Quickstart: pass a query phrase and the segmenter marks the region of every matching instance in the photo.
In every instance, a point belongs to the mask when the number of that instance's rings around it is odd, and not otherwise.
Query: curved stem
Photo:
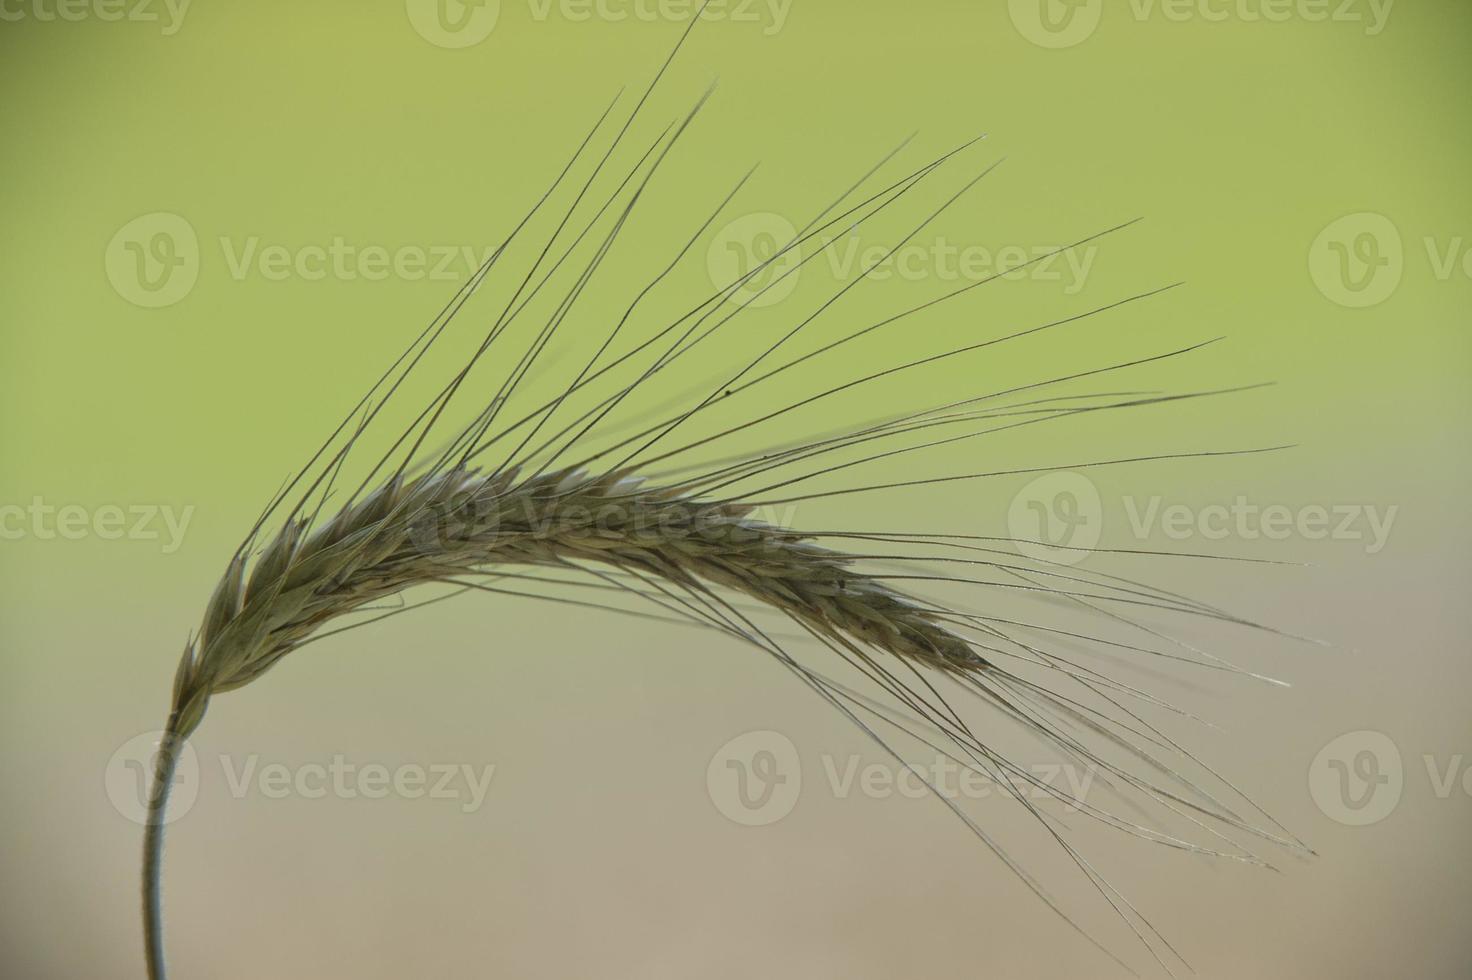
[[[185,740],[176,733],[176,717],[172,717],[161,741],[155,767],[155,775],[149,798],[143,850],[142,877],[142,906],[145,952],[149,980],[167,980],[162,932],[161,873],[166,810],[182,746]]]

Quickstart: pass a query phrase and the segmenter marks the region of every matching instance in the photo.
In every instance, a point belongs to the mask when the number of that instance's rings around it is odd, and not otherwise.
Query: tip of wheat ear
[[[751,518],[749,505],[702,500],[673,487],[648,486],[633,474],[561,470],[520,480],[515,472],[489,474],[458,467],[415,478],[391,480],[310,530],[303,521],[290,521],[250,560],[237,556],[222,577],[208,605],[197,640],[188,645],[177,676],[174,699],[177,732],[185,736],[199,724],[210,696],[248,684],[334,619],[415,586],[444,582],[469,573],[521,566],[595,565],[661,578],[681,588],[734,590],[837,642],[862,645],[921,665],[952,672],[975,671],[986,664],[970,645],[901,593],[855,567],[851,557],[818,545],[801,532]]]

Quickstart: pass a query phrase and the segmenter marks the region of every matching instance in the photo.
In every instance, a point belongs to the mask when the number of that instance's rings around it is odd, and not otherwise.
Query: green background
[[[567,339],[576,349],[602,334],[601,312],[651,274],[749,166],[762,165],[730,211],[805,219],[911,132],[896,175],[981,132],[989,135],[864,242],[884,242],[994,160],[1005,161],[920,239],[986,249],[1059,246],[1140,216],[1146,220],[1104,240],[1076,292],[1039,278],[995,283],[773,393],[776,402],[847,376],[1184,281],[1185,288],[1045,338],[905,376],[884,394],[903,408],[1227,337],[1220,345],[1146,373],[1152,391],[1277,382],[1271,389],[1018,435],[899,471],[915,475],[1295,443],[1286,453],[1099,472],[1110,545],[1137,548],[1114,502],[1133,492],[1181,501],[1398,508],[1393,532],[1378,555],[1354,541],[1237,541],[1204,546],[1314,567],[1190,570],[1192,589],[1333,645],[1252,647],[1247,657],[1296,683],[1289,694],[1231,687],[1214,704],[1235,735],[1210,747],[1322,855],[1276,876],[1147,852],[1112,875],[1206,976],[1464,976],[1471,955],[1460,919],[1469,896],[1468,793],[1435,794],[1422,757],[1445,767],[1467,744],[1467,452],[1472,137],[1464,123],[1472,8],[1400,0],[1374,35],[1363,21],[1258,18],[1261,3],[1205,4],[1222,19],[1109,2],[1090,37],[1060,50],[1033,43],[1006,3],[793,0],[780,22],[759,4],[697,28],[629,139],[640,149],[719,77],[717,92],[677,149]],[[0,721],[7,780],[3,954],[16,977],[140,976],[133,897],[137,828],[109,807],[102,774],[117,746],[161,722],[174,660],[218,573],[256,510],[458,283],[418,277],[232,275],[228,256],[251,240],[292,250],[342,240],[389,251],[499,242],[618,89],[631,104],[689,17],[609,17],[506,0],[484,41],[452,50],[417,32],[402,3],[192,3],[171,35],[157,21],[49,18],[53,4],[8,5],[0,29],[5,234],[0,239],[0,503],[193,509],[182,543],[16,535],[0,542]],[[747,650],[489,596],[330,641],[213,708],[199,751],[306,761],[349,749],[363,758],[495,761],[505,774],[490,811],[470,817],[407,802],[230,800],[215,772],[170,844],[171,947],[178,975],[863,976],[966,970],[1000,976],[1112,975],[1113,966],[1020,894],[954,819],[924,803],[817,801],[761,832],[728,824],[705,799],[705,763],[726,739],[753,728],[785,731],[808,753],[874,751]],[[1405,803],[1374,827],[1344,828],[1315,808],[1304,776],[1320,747],[1342,731],[1384,731],[1405,756]],[[846,499],[799,513],[815,524],[1002,534],[1020,478]],[[108,270],[109,243],[135,217],[178,214],[198,237],[198,281],[177,303],[147,309]],[[1395,228],[1399,283],[1368,309],[1334,286],[1321,235],[1349,214]],[[928,275],[862,287],[812,332],[823,337],[962,283]],[[758,349],[833,288],[805,273],[795,295],[761,312],[703,367]],[[709,286],[704,242],[653,307],[671,312]],[[818,432],[877,410],[862,398],[803,417]]]

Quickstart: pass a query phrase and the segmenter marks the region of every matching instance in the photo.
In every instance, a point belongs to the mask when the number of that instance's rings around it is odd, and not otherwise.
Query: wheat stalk
[[[854,531],[803,531],[756,519],[756,505],[1027,472],[1228,453],[1192,452],[921,478],[763,500],[763,495],[862,463],[1023,426],[1045,425],[1086,413],[1131,410],[1220,392],[1149,395],[1113,392],[1047,397],[1055,385],[1182,356],[1202,345],[964,398],[680,470],[658,469],[821,398],[909,369],[1083,320],[1159,294],[1157,289],[1070,317],[868,374],[672,449],[654,450],[695,417],[819,355],[1002,277],[1019,266],[853,332],[836,343],[757,372],[784,343],[854,287],[852,282],[790,333],[700,397],[569,465],[564,454],[604,431],[628,398],[751,305],[737,294],[830,229],[856,226],[883,212],[975,141],[968,142],[844,210],[833,204],[774,255],[635,348],[614,359],[609,347],[662,273],[634,299],[563,393],[508,424],[502,416],[631,216],[649,182],[704,103],[660,134],[558,259],[550,255],[649,97],[645,92],[481,344],[334,512],[327,505],[361,439],[524,228],[525,219],[361,400],[285,489],[273,498],[227,567],[179,664],[149,801],[143,864],[144,934],[149,977],[165,978],[160,885],[165,813],[180,748],[200,726],[212,697],[248,685],[300,646],[340,630],[329,626],[423,585],[496,593],[548,570],[574,575],[576,584],[632,595],[668,616],[723,632],[764,650],[891,753],[877,729],[890,725],[942,750],[968,768],[1013,782],[1028,775],[972,731],[936,686],[937,679],[956,683],[1061,753],[1083,760],[1221,842],[1209,848],[1046,787],[1038,788],[1113,828],[1184,850],[1261,863],[1218,826],[1299,849],[1287,832],[1260,829],[1168,761],[1195,758],[1124,704],[1131,699],[1168,708],[1148,694],[1070,661],[1013,628],[1030,625],[914,597],[892,583],[931,577],[897,574],[871,564],[919,561],[982,566],[1002,576],[986,586],[1051,596],[1137,627],[1172,649],[1091,638],[1115,648],[1229,670],[1237,668],[1129,619],[1126,609],[1142,607],[1242,623],[1222,610],[1130,580],[1020,564],[991,538]],[[425,442],[486,355],[603,218],[613,222],[567,296],[507,372],[494,395],[441,452],[425,453]],[[800,662],[736,600],[782,616],[854,668],[899,706],[882,704]],[[1151,949],[1166,944],[1022,794],[1015,794]],[[1037,666],[1080,693],[1063,694],[1001,663],[1006,658]],[[563,182],[611,111],[611,104],[529,215],[528,221]],[[1088,739],[1119,749],[1149,772],[1143,775],[1106,758]],[[975,823],[970,826],[1050,906],[1062,912]],[[773,476],[829,455],[843,460],[797,475]],[[843,456],[917,435],[921,441],[850,459]],[[990,165],[915,230],[906,241],[992,170]],[[703,233],[746,182],[744,178],[695,233]],[[828,540],[867,544],[869,553],[837,550]],[[905,546],[925,548],[923,556],[871,552]],[[839,198],[843,202],[878,171],[877,165]],[[493,466],[479,461],[500,447],[503,461]],[[280,517],[289,495],[304,486],[297,503]],[[618,369],[635,375],[606,388]],[[934,434],[960,425],[958,437]]]

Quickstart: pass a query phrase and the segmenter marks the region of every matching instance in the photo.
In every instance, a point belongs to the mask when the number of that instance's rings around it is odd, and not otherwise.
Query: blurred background
[[[1472,8],[1385,0],[1224,2],[733,0],[710,6],[613,160],[618,175],[719,79],[559,340],[584,352],[752,166],[760,166],[630,328],[644,336],[760,262],[913,133],[873,190],[986,133],[879,222],[832,227],[830,248],[766,296],[713,348],[652,387],[652,406],[685,397],[802,321],[843,283],[864,278],[803,335],[794,353],[1009,269],[1008,275],[786,377],[724,418],[750,418],[847,378],[1102,308],[1180,282],[1181,287],[1021,340],[895,376],[881,389],[819,406],[746,447],[1225,339],[1088,390],[1193,391],[1274,382],[1251,392],[1030,427],[833,477],[817,489],[981,471],[1033,471],[797,503],[776,515],[802,527],[944,532],[1023,540],[1021,557],[1155,582],[1314,641],[1176,618],[1178,636],[1291,686],[1118,656],[1120,675],[1211,723],[1150,714],[1318,853],[1263,849],[1280,872],[1180,853],[1066,817],[1079,848],[1203,977],[1467,977],[1472,961],[1464,920],[1472,888],[1466,505],[1472,136],[1462,120]],[[15,0],[0,6],[4,290],[0,290],[0,759],[6,772],[0,953],[6,977],[140,977],[138,784],[181,649],[227,559],[260,507],[537,199],[615,93],[619,126],[689,22],[695,5],[674,0],[410,0],[377,4]],[[167,943],[177,977],[548,977],[1115,977],[1128,973],[1030,894],[967,828],[859,731],[759,652],[718,636],[561,604],[483,594],[307,646],[251,687],[216,699],[186,762],[166,859]],[[1010,852],[1108,951],[1145,976],[1162,972],[1055,843],[1012,835]],[[475,341],[519,280],[509,269],[475,298],[413,395],[427,394]],[[1007,837],[1018,807],[996,788],[954,786],[948,791],[980,827]],[[871,276],[863,273],[975,174],[1001,164]],[[1282,452],[1089,468],[1086,461],[1283,446]],[[1024,599],[993,588],[948,593],[1003,617]],[[1274,565],[1088,552],[1093,548],[1258,558]],[[571,352],[528,383],[550,392],[581,362]],[[1045,261],[1044,255],[1137,218],[1144,220]]]

